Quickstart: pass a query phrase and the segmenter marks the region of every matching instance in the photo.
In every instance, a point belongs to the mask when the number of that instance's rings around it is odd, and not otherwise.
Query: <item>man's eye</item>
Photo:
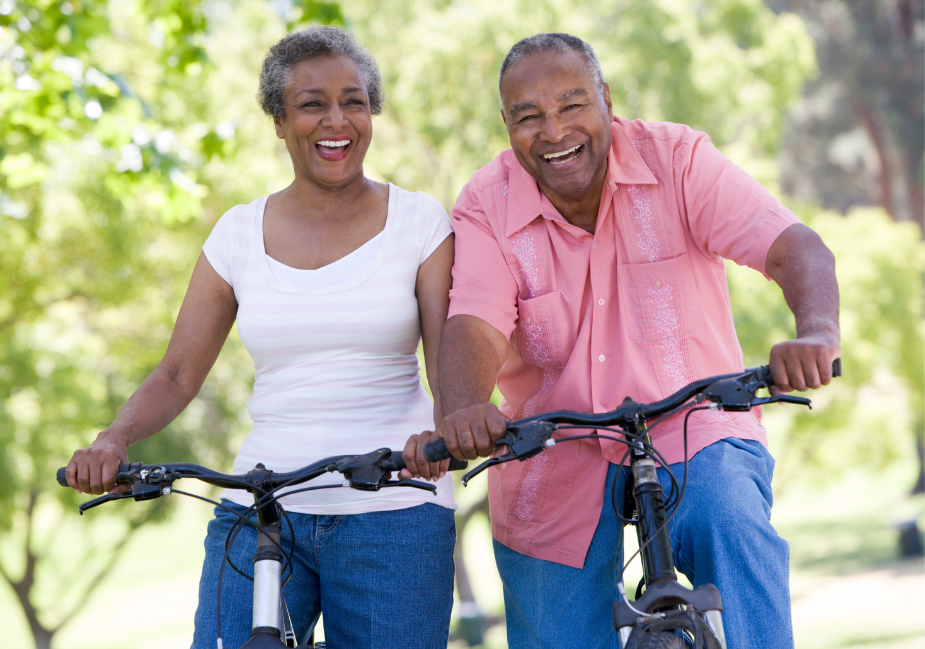
[[[523,117],[518,121],[521,123],[538,118],[538,115],[527,115]]]

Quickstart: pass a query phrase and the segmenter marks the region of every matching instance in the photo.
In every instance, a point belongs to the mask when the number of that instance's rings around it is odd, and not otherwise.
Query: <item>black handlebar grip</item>
[[[66,476],[66,467],[60,467],[56,473],[56,479],[59,485],[64,487],[68,487]],[[131,470],[131,463],[120,463],[118,471],[117,482],[119,477],[128,478]],[[127,481],[127,479],[123,481]]]
[[[468,461],[464,460],[459,460],[451,456],[447,449],[443,439],[439,439],[425,445],[423,452],[424,458],[429,462],[437,462],[448,459],[450,460],[449,471],[456,471],[468,468]]]
[[[769,385],[773,385],[773,380],[771,376],[770,366],[763,366],[758,368],[757,379],[764,382]],[[840,358],[836,358],[832,364],[832,377],[834,378],[842,376],[842,364]]]
[[[836,358],[833,362],[832,367],[832,374],[833,378],[842,376],[842,364],[840,358]]]
[[[425,445],[423,452],[424,458],[429,462],[438,462],[452,457],[447,448],[443,439],[439,439]]]

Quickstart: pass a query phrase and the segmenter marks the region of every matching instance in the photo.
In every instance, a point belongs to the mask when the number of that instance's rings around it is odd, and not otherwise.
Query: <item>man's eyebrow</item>
[[[511,110],[511,114],[535,108],[538,106],[535,102],[522,102],[512,106]]]
[[[559,94],[558,101],[564,101],[579,96],[587,96],[588,92],[582,88],[576,88],[560,95]]]

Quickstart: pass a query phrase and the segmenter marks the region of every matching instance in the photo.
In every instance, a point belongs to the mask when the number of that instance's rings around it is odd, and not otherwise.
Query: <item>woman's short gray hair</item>
[[[349,33],[336,27],[318,26],[291,33],[271,47],[264,60],[260,76],[257,99],[263,111],[274,119],[282,119],[285,115],[285,94],[292,77],[292,68],[301,61],[317,57],[344,55],[351,59],[358,65],[364,76],[372,115],[380,115],[385,98],[382,89],[381,75],[375,57]]]
[[[601,66],[592,47],[586,42],[580,38],[566,33],[541,33],[520,40],[510,49],[503,62],[500,70],[498,82],[499,96],[501,92],[501,82],[506,71],[509,67],[524,58],[535,53],[551,51],[556,52],[573,51],[583,56],[586,60],[596,87],[602,91],[604,81]]]

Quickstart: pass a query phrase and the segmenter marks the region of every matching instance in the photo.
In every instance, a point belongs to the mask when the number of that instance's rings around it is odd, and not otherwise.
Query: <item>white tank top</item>
[[[254,423],[234,462],[233,473],[245,473],[259,462],[278,473],[293,470],[329,456],[364,453],[383,447],[400,451],[411,434],[433,429],[433,406],[420,381],[416,352],[421,335],[415,285],[418,268],[451,232],[450,222],[442,205],[426,193],[411,193],[390,184],[387,220],[374,256],[359,272],[353,261],[363,257],[369,244],[329,266],[311,272],[292,269],[270,259],[264,251],[263,216],[267,197],[231,209],[220,218],[202,249],[213,268],[233,289],[238,303],[237,330],[255,365],[255,386],[247,409]],[[400,509],[428,502],[455,509],[450,476],[437,482],[437,496],[411,488],[388,488],[375,493],[342,488],[295,494],[280,501],[288,511],[316,514],[350,514]],[[307,285],[297,276],[332,269],[343,274],[340,282],[324,281]],[[245,491],[227,490],[221,496],[247,506],[254,501]],[[339,473],[320,477],[304,487],[342,482]]]

